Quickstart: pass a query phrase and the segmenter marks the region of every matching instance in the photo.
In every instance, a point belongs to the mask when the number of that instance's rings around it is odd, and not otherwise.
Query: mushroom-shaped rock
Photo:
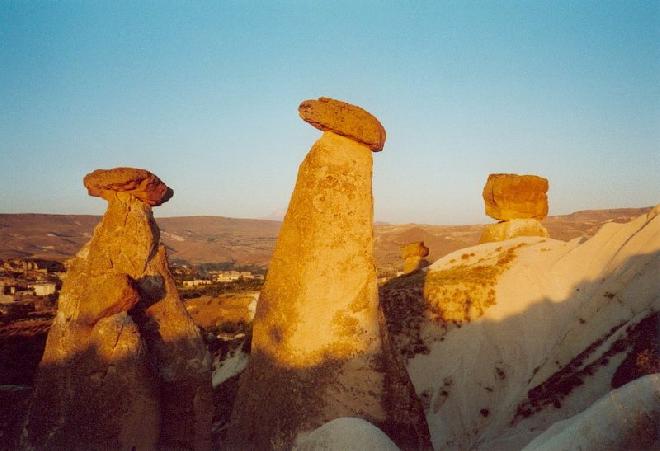
[[[401,255],[404,260],[404,266],[403,271],[405,274],[418,270],[423,259],[429,255],[429,248],[425,246],[423,241],[418,241],[404,245],[401,249]]]
[[[429,435],[423,408],[406,371],[391,343],[380,312],[374,255],[372,179],[373,154],[368,145],[348,136],[340,136],[336,129],[348,130],[373,144],[373,148],[381,148],[385,133],[372,116],[356,107],[330,100],[303,102],[300,114],[324,125],[327,130],[313,146],[299,168],[296,184],[278,238],[254,318],[250,360],[241,378],[224,447],[228,449],[291,449],[298,434],[311,431],[334,419],[342,417],[360,417],[376,425],[402,448],[430,449]],[[364,134],[363,130],[372,130],[372,135]]]
[[[525,219],[531,218],[538,219],[544,219],[548,212],[548,202],[547,198],[548,180],[542,177],[531,175],[503,174],[490,174],[488,178],[482,193],[485,204],[485,213],[496,220]]]
[[[318,100],[306,100],[301,103],[298,109],[301,118],[321,131],[331,131],[339,135],[345,136],[365,145],[375,152],[382,150],[386,139],[386,131],[376,117],[360,107],[341,101],[321,96]]]
[[[136,198],[152,206],[157,206],[168,201],[173,195],[173,190],[170,188],[155,175],[147,170],[141,169],[122,167],[111,169],[98,169],[86,175],[84,179],[84,185],[88,190],[89,195],[95,197],[101,197],[107,200],[111,200],[118,193],[122,192],[129,193]]]
[[[89,241],[76,256],[67,262],[67,273],[58,302],[58,311],[49,332],[43,356],[35,379],[33,397],[21,440],[20,449],[211,449],[212,392],[209,355],[200,333],[185,310],[168,267],[165,248],[159,241],[159,231],[152,212],[152,205],[158,205],[171,196],[172,191],[153,174],[141,169],[119,168],[112,170],[97,170],[85,177],[85,185],[93,196],[101,196],[108,200],[108,208]]]

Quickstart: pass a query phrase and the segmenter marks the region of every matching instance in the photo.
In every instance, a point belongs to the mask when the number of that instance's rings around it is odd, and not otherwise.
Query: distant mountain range
[[[250,265],[267,266],[273,250],[281,222],[272,220],[231,218],[216,216],[188,216],[178,217],[158,218],[162,240],[167,247],[171,261],[184,262],[193,264],[231,262],[237,265]],[[24,214],[0,214],[0,258],[22,257],[64,260],[75,254],[90,237],[94,227],[100,220],[99,216],[79,215]],[[429,261],[434,261],[452,251],[477,244],[483,225],[464,225],[452,226],[407,224],[403,225],[375,224],[376,260],[380,271],[395,271],[402,263],[399,253],[400,246],[408,242],[423,240],[430,249]],[[551,237],[563,240],[591,236],[607,221],[625,222],[651,209],[648,207],[581,211],[569,215],[548,217],[543,222]]]

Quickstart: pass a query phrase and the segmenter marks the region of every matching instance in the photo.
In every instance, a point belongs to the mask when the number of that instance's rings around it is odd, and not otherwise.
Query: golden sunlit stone
[[[304,367],[318,364],[329,358],[343,359],[380,349],[376,317],[377,303],[373,250],[371,185],[372,155],[365,145],[327,131],[314,146],[300,168],[299,179],[285,218],[256,313],[253,342],[255,350],[269,355],[279,362],[292,367]]]
[[[549,237],[548,232],[539,221],[547,216],[548,208],[547,192],[549,184],[547,179],[533,175],[501,174],[490,174],[484,187],[482,195],[485,202],[485,213],[495,219],[502,220],[498,223],[487,225],[480,238],[480,243],[502,241],[523,236],[530,236]]]
[[[548,202],[547,198],[548,180],[542,177],[531,175],[503,174],[490,174],[484,187],[482,195],[485,202],[485,209],[486,215],[498,220],[523,219],[531,218],[542,219],[546,217],[548,212]]]
[[[429,255],[429,248],[425,246],[423,241],[419,241],[404,245],[401,249],[401,255],[404,260],[403,274],[407,274],[416,270],[419,269],[423,259]]]
[[[382,327],[378,301],[373,243],[372,153],[367,145],[327,130],[314,145],[300,166],[296,183],[257,307],[253,328],[251,359],[241,379],[226,443],[229,449],[290,449],[298,433],[312,430],[333,419],[343,417],[361,417],[377,425],[402,446],[430,446],[428,431],[421,406],[415,395],[404,368],[395,355],[386,332]]]
[[[85,178],[86,186],[103,174],[103,197],[108,200],[108,208],[91,239],[68,264],[68,270],[58,302],[58,311],[48,335],[46,347],[36,377],[34,394],[23,437],[23,447],[43,449],[79,449],[82,443],[86,449],[144,449],[167,448],[210,449],[212,402],[209,355],[199,333],[180,301],[168,265],[164,246],[159,244],[159,232],[150,207],[165,200],[163,194],[172,191],[149,171],[121,168],[117,171],[96,171]],[[136,174],[147,177],[135,181]]]
[[[480,238],[479,243],[484,243],[508,240],[516,237],[529,236],[548,237],[549,235],[544,226],[537,219],[516,219],[487,225],[483,231]]]

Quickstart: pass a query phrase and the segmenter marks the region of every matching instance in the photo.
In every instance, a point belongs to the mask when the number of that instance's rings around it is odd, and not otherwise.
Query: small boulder
[[[425,246],[423,241],[419,241],[404,245],[401,249],[401,255],[404,260],[404,265],[403,272],[407,274],[420,268],[424,258],[429,255],[429,248]]]
[[[360,107],[330,98],[322,97],[317,100],[306,100],[301,103],[298,109],[301,118],[321,131],[331,131],[339,135],[345,136],[365,145],[375,152],[382,150],[386,139],[386,131],[376,117]]]
[[[98,169],[88,174],[84,178],[84,184],[87,189],[90,196],[97,197],[101,197],[107,200],[114,198],[118,192],[126,192],[151,206],[157,206],[168,201],[173,195],[173,190],[164,183],[155,175],[147,170],[141,169],[122,167],[111,169]]]
[[[549,235],[544,226],[537,219],[516,219],[508,221],[504,221],[497,223],[487,225],[480,238],[480,243],[484,243],[502,241],[518,237],[529,236],[548,237]]]
[[[532,218],[541,220],[546,217],[548,212],[548,201],[547,196],[548,186],[548,180],[542,177],[531,175],[503,174],[490,174],[482,193],[485,204],[485,211],[487,215],[497,220],[524,219]]]

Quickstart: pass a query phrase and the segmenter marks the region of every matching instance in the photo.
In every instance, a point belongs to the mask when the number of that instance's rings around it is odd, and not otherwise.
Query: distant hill
[[[233,262],[238,265],[252,264],[266,267],[270,259],[281,223],[273,220],[241,219],[216,216],[163,217],[156,219],[162,231],[162,239],[168,249],[171,260],[196,264],[205,263]],[[12,214],[0,214],[0,258],[25,257],[64,260],[74,255],[89,238],[100,217],[84,215]],[[396,270],[401,263],[398,249],[401,245],[412,241],[423,240],[430,249],[429,261],[434,261],[452,251],[477,244],[483,225],[464,225],[454,226],[409,224],[403,225],[377,224],[375,228],[376,258],[379,270]],[[548,217],[544,223],[551,237],[566,240],[582,236],[591,237],[603,223],[610,221],[625,222],[649,210],[649,208],[627,208],[619,209],[582,211],[563,216]]]

